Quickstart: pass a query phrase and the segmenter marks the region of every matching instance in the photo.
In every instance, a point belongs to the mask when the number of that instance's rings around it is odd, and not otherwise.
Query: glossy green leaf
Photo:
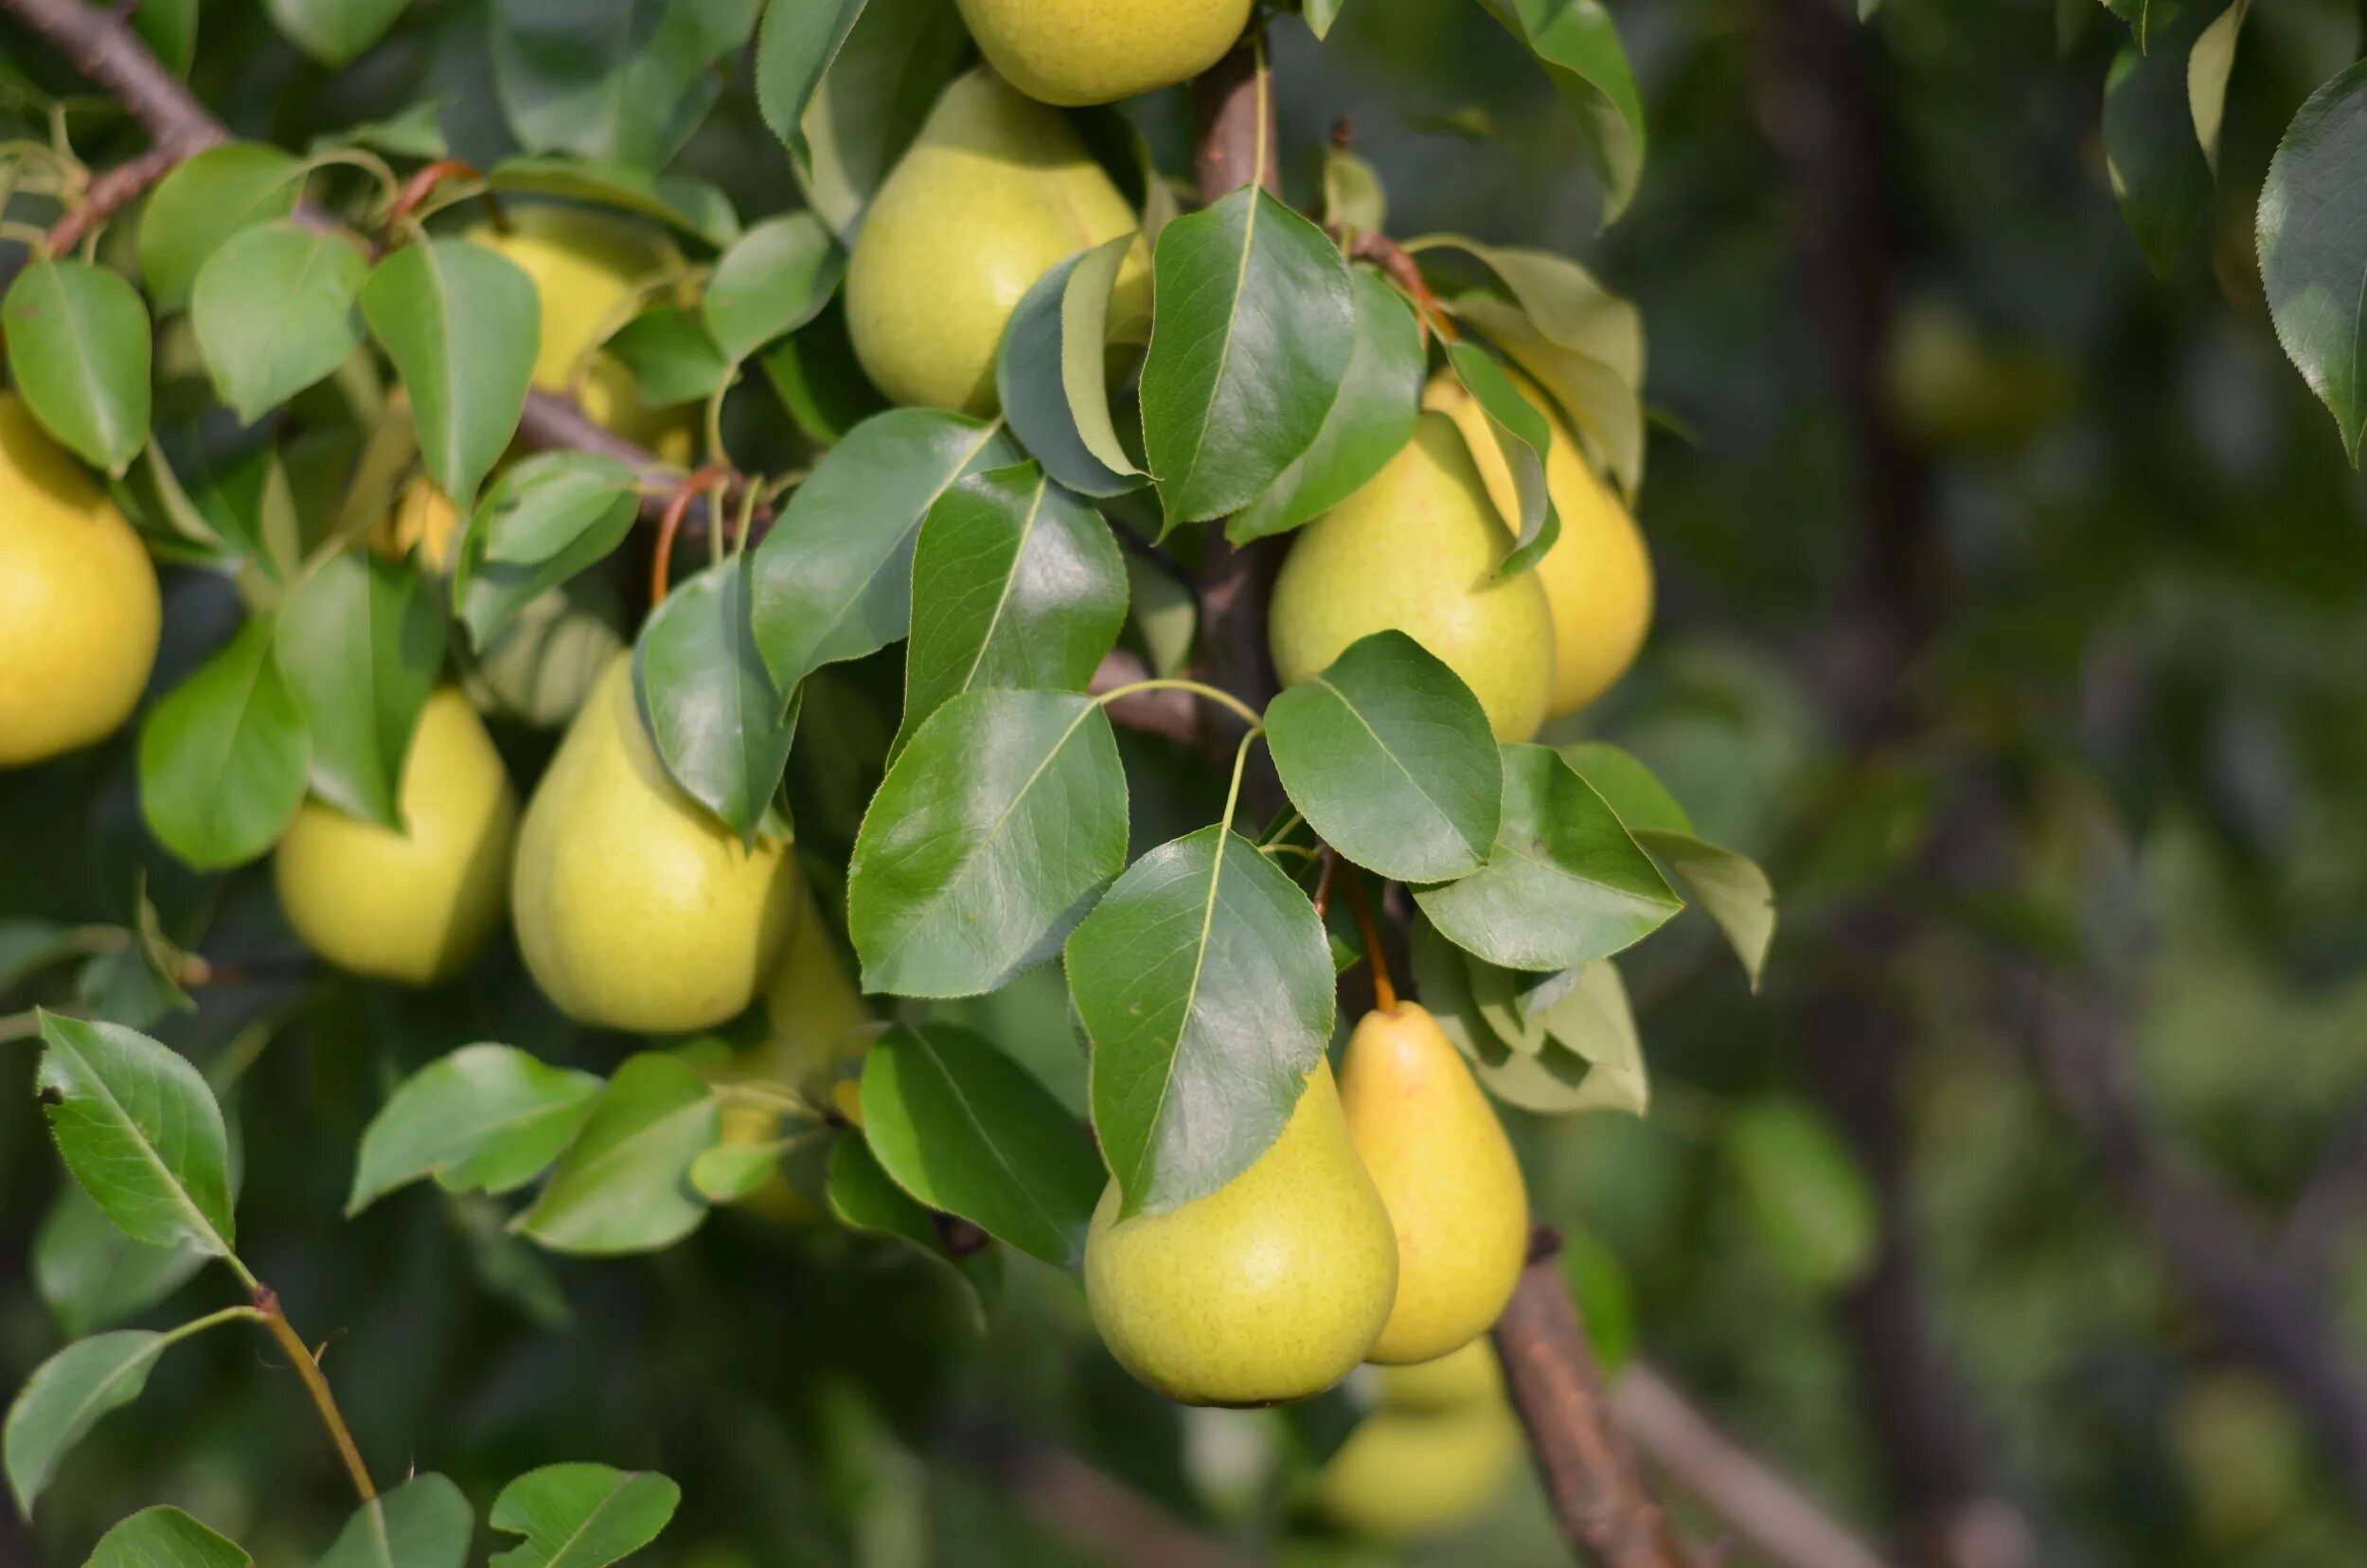
[[[179,1054],[126,1027],[43,1013],[40,1020],[44,1049],[36,1087],[46,1099],[50,1129],[68,1170],[112,1221],[134,1240],[169,1247],[192,1242],[211,1256],[229,1256],[234,1239],[226,1133],[219,1106],[198,1071]]]
[[[440,1474],[420,1474],[361,1506],[349,1518],[327,1553],[317,1559],[312,1568],[463,1568],[475,1527],[472,1512],[458,1488]]]
[[[223,401],[248,423],[334,371],[363,342],[365,334],[356,301],[369,267],[361,251],[342,235],[274,222],[244,230],[225,241],[199,274],[191,299],[191,318],[213,381]]]
[[[2208,210],[2216,188],[2211,160],[2197,138],[2189,92],[2189,61],[2194,45],[2222,7],[2224,0],[2151,0],[2144,45],[2132,39],[2118,51],[2107,79],[2102,122],[2109,171],[2126,221],[2156,273],[2167,276]]]
[[[494,1530],[524,1536],[524,1543],[493,1557],[488,1568],[606,1568],[652,1542],[665,1528],[681,1502],[681,1489],[669,1477],[651,1471],[624,1471],[600,1464],[570,1463],[543,1467],[511,1481],[496,1498],[488,1520]]]
[[[1121,1187],[1124,1214],[1164,1211],[1214,1191],[1251,1165],[1278,1137],[1330,1036],[1335,1013],[1333,971],[1323,927],[1305,893],[1249,841],[1216,824],[1148,852],[1130,868],[1068,940],[1065,956],[1071,999],[1093,1046],[1092,1104],[1104,1157]]]
[[[2202,31],[2188,58],[2188,101],[2196,136],[2216,179],[2220,137],[2229,79],[2232,74],[2241,32],[2252,0],[2232,0]]]
[[[1630,832],[1655,831],[1686,835],[1694,832],[1690,817],[1647,766],[1631,754],[1607,742],[1592,741],[1569,744],[1558,749],[1563,759],[1601,794]]]
[[[104,1416],[138,1398],[151,1368],[169,1343],[163,1334],[136,1329],[97,1335],[69,1345],[38,1366],[9,1407],[0,1439],[9,1483],[20,1510],[28,1517],[61,1460]]]
[[[1641,98],[1611,14],[1600,0],[1479,0],[1483,7],[1528,47],[1545,67],[1557,91],[1576,120],[1604,189],[1604,222],[1613,222],[1623,213],[1639,185],[1646,156],[1646,136]]]
[[[849,933],[862,962],[863,989],[910,996],[960,996],[991,990],[1051,954],[1125,863],[1128,807],[1126,780],[1107,715],[1093,699],[1070,693],[988,689],[958,695],[931,715],[890,768],[863,817],[849,867]]]
[[[746,839],[754,836],[778,791],[795,733],[797,704],[774,686],[752,638],[747,558],[735,554],[675,587],[645,623],[634,644],[633,679],[638,711],[668,773],[682,789]]]
[[[881,1167],[918,1203],[972,1221],[988,1234],[1056,1266],[1074,1267],[1081,1257],[1085,1230],[1105,1182],[1101,1163],[1084,1128],[1041,1083],[988,1041],[954,1025],[928,1025],[890,1029],[864,1059],[862,1084],[863,1135]]]
[[[492,10],[491,68],[498,99],[521,144],[530,152],[565,151],[638,169],[657,169],[669,161],[705,116],[721,87],[715,64],[748,41],[760,0],[507,0]]]
[[[1436,250],[1457,250],[1479,261],[1504,286],[1520,316],[1547,343],[1600,362],[1631,388],[1641,383],[1646,363],[1642,313],[1634,304],[1607,289],[1585,266],[1557,252],[1513,246],[1491,245],[1458,234],[1437,234],[1405,241],[1405,249],[1418,257]]]
[[[611,206],[661,221],[719,248],[730,244],[740,231],[738,217],[726,193],[708,182],[685,175],[652,173],[613,163],[585,158],[554,155],[511,157],[497,163],[487,173],[495,191],[539,194]]]
[[[806,110],[854,26],[863,13],[865,0],[823,0],[818,4],[768,4],[758,30],[754,67],[758,106],[767,125],[783,141],[799,169],[810,169],[810,151],[802,124]]]
[[[80,261],[44,258],[25,265],[0,303],[0,328],[5,330],[8,363],[14,387],[50,435],[83,459],[121,478],[148,440],[151,402],[151,325],[146,308],[132,286],[116,273]]]
[[[832,30],[820,67],[786,64],[816,56],[810,42],[792,46],[759,38],[758,96],[768,122],[791,146],[793,168],[812,210],[848,242],[863,209],[914,137],[947,80],[971,45],[952,0],[868,0],[845,32],[837,31],[850,0],[834,0],[841,16],[831,16],[832,0],[818,5],[770,7],[767,31],[803,32],[827,26]],[[769,85],[766,62],[769,41],[774,58]]]
[[[899,1186],[881,1167],[860,1130],[851,1130],[838,1137],[830,1150],[828,1165],[828,1199],[833,1215],[851,1229],[897,1238],[944,1267],[962,1288],[981,1329],[988,1310],[1000,1296],[1003,1274],[1002,1252],[990,1246],[957,1254],[949,1251],[928,1210]]]
[[[1497,843],[1485,866],[1460,881],[1414,890],[1416,901],[1433,923],[1461,948],[1507,969],[1567,970],[1617,952],[1664,924],[1682,903],[1601,796],[1549,748],[1510,743],[1502,747],[1505,790]]]
[[[1146,480],[1117,439],[1109,413],[1105,363],[1106,320],[1110,287],[1135,238],[1130,234],[1067,258],[1043,276],[1024,295],[1006,326],[996,362],[997,398],[1012,434],[1060,485],[1084,494],[1108,497],[1139,488]]]
[[[661,306],[634,316],[607,340],[603,351],[624,365],[632,378],[636,399],[646,408],[664,408],[708,399],[731,375],[732,363],[693,312],[675,306]]]
[[[791,420],[808,437],[822,446],[834,446],[858,425],[887,406],[862,370],[848,336],[844,308],[835,300],[810,324],[763,352],[757,364]]]
[[[1553,438],[1550,423],[1492,358],[1470,342],[1455,342],[1448,347],[1450,363],[1458,379],[1485,413],[1504,462],[1513,478],[1519,514],[1503,518],[1517,543],[1498,567],[1498,577],[1509,577],[1532,567],[1558,539],[1561,524],[1546,485],[1544,462]]]
[[[242,1548],[178,1508],[157,1506],[134,1513],[113,1527],[98,1542],[82,1568],[251,1568],[252,1559]]]
[[[383,36],[400,15],[408,0],[266,0],[266,9],[280,32],[316,62],[332,69],[346,65]]]
[[[294,588],[278,616],[275,642],[276,662],[311,739],[310,780],[312,793],[349,814],[400,831],[398,803],[403,766],[417,722],[441,669],[447,622],[440,597],[413,566],[347,552],[328,558]]]
[[[2367,61],[2342,72],[2313,94],[2288,126],[2269,169],[2256,215],[2261,276],[2279,341],[2308,384],[2335,417],[2345,450],[2356,467],[2363,431],[2367,431]]]
[[[914,628],[906,665],[905,738],[948,700],[965,691],[990,688],[1082,689],[1113,644],[1126,614],[1128,592],[1125,560],[1107,524],[1096,512],[1046,478],[1035,464],[973,473],[953,486],[932,508],[917,536],[913,561]]]
[[[197,277],[206,260],[230,237],[250,226],[290,216],[300,198],[305,164],[285,151],[264,143],[235,142],[205,150],[177,166],[160,181],[143,206],[136,247],[144,285],[160,314],[187,308]]]
[[[640,511],[636,474],[622,463],[593,454],[538,453],[506,467],[490,485],[471,520],[455,557],[452,602],[480,651],[489,646],[498,632],[529,602],[610,556],[630,532]]]
[[[721,1136],[718,1104],[710,1085],[671,1056],[645,1052],[623,1062],[600,1094],[578,1136],[561,1157],[535,1204],[514,1223],[530,1239],[558,1252],[601,1255],[653,1251],[669,1245],[695,1230],[708,1210],[687,1181],[690,1164]]]
[[[1255,499],[1312,445],[1324,425],[1352,358],[1357,335],[1348,269],[1337,247],[1315,226],[1257,187],[1244,187],[1200,212],[1174,220],[1161,234],[1154,256],[1155,294],[1160,303],[1139,384],[1148,466],[1156,479],[1167,526],[1223,515]]]
[[[829,230],[810,212],[795,212],[771,219],[749,229],[718,261],[701,305],[706,330],[729,360],[744,360],[765,345],[808,324],[828,302],[844,275],[845,256]]]
[[[303,719],[275,660],[273,622],[258,617],[246,622],[229,642],[146,712],[137,744],[141,812],[154,837],[183,861],[199,869],[222,869],[253,861],[275,844],[305,796],[311,748]]]
[[[502,1193],[522,1186],[547,1167],[581,1131],[603,1086],[595,1075],[546,1065],[526,1053],[503,1044],[480,1043],[463,1047],[423,1067],[397,1088],[363,1132],[346,1211],[350,1218],[390,1191],[427,1176],[447,1191]]]
[[[206,1253],[187,1240],[169,1247],[135,1241],[117,1228],[80,1185],[63,1184],[34,1237],[30,1257],[33,1285],[63,1332],[78,1337],[136,1316],[169,1296],[205,1265]]]
[[[1876,1196],[1864,1169],[1830,1125],[1805,1103],[1770,1097],[1733,1107],[1724,1125],[1723,1141],[1738,1185],[1745,1215],[1780,1267],[1803,1285],[1820,1291],[1840,1290],[1860,1278],[1872,1263],[1880,1236]]]
[[[373,332],[393,360],[410,394],[424,468],[447,495],[459,500],[473,498],[480,481],[507,448],[519,423],[540,341],[540,298],[528,275],[504,257],[465,241],[442,240],[396,251],[374,268],[361,294],[361,308]]]

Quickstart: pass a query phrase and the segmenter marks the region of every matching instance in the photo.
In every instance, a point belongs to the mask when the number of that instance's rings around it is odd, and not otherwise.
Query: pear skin
[[[1508,1302],[1525,1259],[1529,1227],[1524,1185],[1509,1141],[1469,1070],[1430,1013],[1416,1004],[1400,1002],[1392,1009],[1376,1009],[1360,1021],[1345,1049],[1339,1090],[1348,1133],[1389,1210],[1400,1263],[1394,1307],[1367,1359],[1383,1363],[1423,1363],[1459,1349],[1490,1327]]]
[[[154,566],[134,530],[74,457],[46,435],[19,396],[0,391],[0,767],[31,763],[90,745],[119,728],[134,707],[153,665],[160,631],[161,602]]]
[[[966,24],[990,64],[1019,90],[1045,103],[1072,106],[1104,103],[1177,83],[1201,74],[1229,50],[1246,27],[1252,0],[957,0]]]
[[[759,838],[750,846],[685,794],[666,774],[637,714],[629,650],[615,657],[569,729],[528,805],[521,829],[512,885],[513,920],[525,961],[543,993],[566,1015],[587,1024],[638,1033],[677,1033],[721,1024],[746,1007],[775,963],[791,931],[797,886],[788,842]]]
[[[1556,654],[1548,718],[1565,717],[1588,707],[1624,675],[1641,649],[1653,615],[1654,582],[1649,554],[1632,515],[1590,464],[1550,400],[1527,379],[1513,371],[1522,390],[1547,419],[1553,439],[1545,460],[1547,488],[1561,523],[1558,538],[1533,569],[1544,589],[1555,629]],[[1444,374],[1429,383],[1424,407],[1448,414],[1461,429],[1500,516],[1518,512],[1512,479],[1486,414],[1456,379]]]
[[[997,409],[994,363],[1007,319],[1029,289],[1052,267],[1069,256],[1136,229],[1137,216],[1061,116],[983,70],[950,83],[909,150],[877,192],[849,258],[845,282],[847,327],[857,357],[873,383],[893,401],[989,416]],[[1139,245],[1121,271],[1111,307],[1117,319],[1148,312],[1148,271]]]
[[[1405,1412],[1443,1412],[1486,1402],[1502,1402],[1505,1397],[1501,1364],[1488,1339],[1482,1336],[1445,1355],[1429,1362],[1375,1367],[1381,1408]]]
[[[1479,699],[1500,741],[1533,739],[1545,716],[1555,664],[1554,628],[1545,592],[1533,571],[1499,580],[1494,574],[1514,543],[1498,519],[1462,435],[1447,416],[1426,412],[1408,445],[1361,489],[1298,532],[1276,581],[1270,616],[1271,648],[1279,676],[1286,686],[1317,676],[1355,641],[1382,630],[1401,630],[1455,670]]]
[[[1435,1413],[1408,1413],[1386,1408],[1360,1423],[1316,1478],[1315,1498],[1324,1514],[1353,1534],[1392,1541],[1439,1533],[1469,1522],[1487,1509],[1520,1463],[1522,1441],[1517,1418],[1500,1398]]]
[[[1396,1246],[1386,1210],[1347,1135],[1329,1066],[1318,1064],[1279,1139],[1240,1175],[1215,1192],[1166,1212],[1119,1220],[1120,1194],[1114,1183],[1106,1190],[1089,1228],[1084,1261],[1086,1292],[1094,1321],[1115,1358],[1147,1387],[1189,1405],[1255,1406],[1306,1399],[1336,1383],[1364,1357],[1389,1312],[1397,1286]]]
[[[274,880],[290,927],[311,949],[347,972],[427,987],[453,978],[472,962],[498,928],[506,906],[519,804],[499,755],[475,712],[458,691],[448,687],[434,692],[423,709],[404,764],[398,795],[400,832],[352,816],[318,801],[306,802],[274,853]]]

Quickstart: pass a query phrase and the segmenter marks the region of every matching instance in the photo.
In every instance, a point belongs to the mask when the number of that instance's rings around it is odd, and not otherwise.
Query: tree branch
[[[1070,1453],[996,1423],[971,1420],[950,1423],[942,1432],[939,1448],[992,1485],[1047,1531],[1097,1559],[1145,1568],[1252,1568],[1250,1558],[1204,1535],[1139,1492]]]

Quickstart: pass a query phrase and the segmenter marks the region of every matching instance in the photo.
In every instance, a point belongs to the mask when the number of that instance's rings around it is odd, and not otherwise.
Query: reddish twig
[[[1409,300],[1422,324],[1448,343],[1458,341],[1460,335],[1450,315],[1428,284],[1414,258],[1394,241],[1377,232],[1358,230],[1349,240],[1348,258],[1375,262]]]
[[[62,256],[73,250],[92,231],[163,178],[189,154],[180,147],[160,144],[93,179],[68,211],[48,231],[44,248],[51,256]]]
[[[733,472],[721,464],[711,464],[681,481],[663,504],[650,568],[650,601],[652,610],[664,602],[668,587],[671,556],[685,517],[693,500],[704,493],[728,487]],[[720,496],[717,504],[710,505],[710,517],[721,514]]]
[[[1391,1014],[1397,1009],[1397,998],[1392,981],[1382,942],[1380,928],[1365,890],[1361,873],[1351,869],[1346,876],[1346,883],[1356,920],[1366,948],[1366,956],[1378,1010]]]
[[[374,251],[380,255],[394,247],[397,230],[439,186],[450,178],[484,182],[487,176],[465,160],[447,158],[426,164],[402,184],[392,201]],[[496,230],[507,235],[510,226],[507,210],[496,193],[488,187],[484,193],[488,213]]]
[[[1319,872],[1311,901],[1319,921],[1327,916],[1329,896],[1340,863],[1339,857],[1329,845],[1326,844],[1321,847]]]

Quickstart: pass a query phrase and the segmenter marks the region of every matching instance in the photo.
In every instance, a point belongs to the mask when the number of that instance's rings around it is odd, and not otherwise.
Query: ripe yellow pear
[[[1387,629],[1401,630],[1455,670],[1479,699],[1500,741],[1532,739],[1545,718],[1555,659],[1553,625],[1545,593],[1533,571],[1499,580],[1494,574],[1513,543],[1496,516],[1468,446],[1450,419],[1426,412],[1408,445],[1364,487],[1299,531],[1277,579],[1269,620],[1272,650],[1280,679],[1286,686],[1314,677],[1361,637]]]
[[[1484,1402],[1502,1402],[1504,1397],[1502,1367],[1487,1338],[1479,1336],[1452,1352],[1426,1363],[1374,1367],[1381,1406],[1395,1412],[1436,1412],[1458,1409]]]
[[[880,390],[896,401],[989,416],[998,407],[993,364],[1007,319],[1028,290],[1055,264],[1080,251],[1134,230],[1138,218],[1062,117],[982,69],[949,84],[910,149],[876,194],[849,258],[845,283],[847,327],[857,357]],[[1121,273],[1112,311],[1120,317],[1147,312],[1148,276],[1139,246]]]
[[[1641,533],[1626,507],[1588,462],[1569,429],[1539,388],[1514,371],[1514,377],[1551,426],[1552,441],[1546,459],[1547,488],[1560,520],[1560,536],[1533,569],[1545,592],[1555,629],[1556,654],[1548,717],[1557,718],[1579,712],[1611,687],[1631,666],[1649,628],[1654,600],[1653,569]],[[1442,374],[1426,389],[1424,406],[1449,414],[1460,428],[1501,516],[1515,515],[1518,507],[1511,476],[1486,414],[1455,378]]]
[[[1522,1439],[1516,1417],[1500,1398],[1436,1412],[1411,1412],[1385,1408],[1358,1425],[1317,1478],[1314,1496],[1325,1513],[1348,1531],[1379,1540],[1396,1541],[1440,1532],[1470,1521],[1490,1506],[1520,1461]]]
[[[1505,1308],[1525,1260],[1529,1226],[1524,1186],[1516,1158],[1499,1121],[1461,1057],[1426,1008],[1400,1001],[1360,1021],[1345,1049],[1339,1090],[1348,1134],[1388,1209],[1397,1238],[1398,1282],[1392,1312],[1367,1358],[1386,1364],[1428,1362],[1463,1347],[1487,1329]]]
[[[349,972],[420,986],[450,980],[474,959],[497,928],[505,909],[519,806],[501,758],[475,712],[456,689],[435,691],[423,709],[404,764],[397,800],[403,830],[392,830],[313,800],[303,805],[277,846],[274,862],[275,883],[290,927],[314,952]]]
[[[1240,1175],[1213,1193],[1166,1212],[1118,1219],[1120,1194],[1114,1183],[1106,1190],[1089,1228],[1083,1267],[1088,1302],[1095,1325],[1116,1359],[1149,1388],[1181,1403],[1233,1406],[1263,1405],[1311,1397],[1337,1382],[1363,1358],[1389,1313],[1397,1284],[1396,1248],[1386,1210],[1348,1138],[1329,1066],[1318,1064],[1278,1140]]]
[[[990,65],[1023,92],[1047,103],[1072,106],[1103,103],[1180,82],[1200,74],[1225,54],[1245,30],[1252,0],[957,0],[966,24]]]
[[[88,473],[41,429],[28,407],[14,394],[0,392],[0,767],[35,762],[91,744],[120,727],[136,703],[153,664],[160,629],[160,596],[153,563],[134,531]]]
[[[517,937],[528,969],[548,999],[579,1022],[639,1033],[672,1033],[706,1027],[732,1018],[747,1006],[779,956],[793,917],[796,882],[788,843],[760,838],[750,847],[672,783],[647,735],[636,707],[629,651],[614,659],[567,733],[528,805],[520,834],[511,894]]]

